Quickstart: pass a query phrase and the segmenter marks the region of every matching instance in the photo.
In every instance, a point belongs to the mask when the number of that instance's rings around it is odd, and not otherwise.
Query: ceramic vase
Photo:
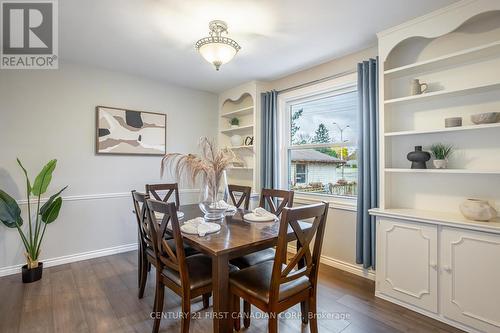
[[[230,141],[232,146],[240,146],[242,141],[242,137],[239,135],[233,135],[232,137],[231,135]]]
[[[408,160],[412,162],[411,167],[411,169],[427,169],[426,162],[430,160],[431,156],[429,152],[422,151],[422,146],[415,146],[415,151],[408,153],[407,158]]]
[[[412,95],[419,95],[427,91],[428,85],[425,83],[420,83],[419,79],[415,79],[412,81],[411,90]]]
[[[468,219],[476,221],[489,221],[495,219],[497,216],[497,212],[486,200],[472,199],[468,199],[461,204],[460,205],[460,210],[463,215]]]
[[[433,159],[433,164],[436,169],[446,169],[448,161],[445,159],[435,159],[434,161]]]

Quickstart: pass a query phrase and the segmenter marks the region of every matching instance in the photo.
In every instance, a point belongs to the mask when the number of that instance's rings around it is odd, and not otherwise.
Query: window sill
[[[350,211],[357,212],[357,198],[344,197],[327,195],[315,194],[308,194],[297,192],[295,192],[294,198],[294,202],[298,203],[307,204],[322,202],[324,201],[329,203],[331,209],[337,209]]]

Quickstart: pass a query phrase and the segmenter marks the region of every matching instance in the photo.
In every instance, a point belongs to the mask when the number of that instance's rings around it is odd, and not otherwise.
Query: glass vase
[[[200,195],[199,208],[204,214],[204,219],[209,221],[222,220],[224,217],[227,206],[226,200],[228,191],[226,173],[227,172],[223,171],[218,176],[213,174],[206,177],[202,184]]]

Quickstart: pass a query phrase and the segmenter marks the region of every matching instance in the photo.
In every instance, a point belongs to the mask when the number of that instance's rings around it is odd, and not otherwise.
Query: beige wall
[[[329,214],[325,236],[323,251],[323,262],[330,265],[353,272],[354,273],[373,278],[373,274],[363,270],[361,266],[357,265],[355,261],[356,256],[355,249],[356,221],[356,211],[355,200],[345,200],[331,199],[331,208]],[[287,76],[265,84],[267,90],[274,89],[278,91],[317,80],[343,72],[355,70],[358,62],[377,56],[377,49],[375,46],[325,63]],[[325,199],[323,197],[319,199],[303,198],[298,194],[296,201],[299,205]]]
[[[0,78],[0,187],[18,200],[25,199],[23,175],[16,163],[16,156],[22,160],[33,180],[45,162],[53,158],[59,159],[48,194],[53,192],[65,185],[69,185],[59,219],[48,227],[40,258],[46,262],[61,263],[88,256],[133,248],[137,241],[136,224],[133,214],[130,193],[132,189],[143,190],[145,183],[160,182],[159,172],[161,156],[123,156],[95,155],[94,149],[95,135],[95,105],[101,105],[121,107],[167,114],[167,151],[172,152],[197,152],[197,141],[200,136],[215,137],[217,132],[217,95],[178,87],[125,74],[88,67],[61,63],[60,70],[1,70]],[[0,275],[15,272],[24,260],[22,245],[16,230],[0,225]],[[180,198],[185,203],[196,201],[198,197],[196,190],[184,190]]]
[[[266,85],[266,89],[271,90],[269,89],[282,90],[299,85],[347,71],[355,70],[358,63],[371,57],[375,57],[377,54],[377,47],[373,45],[373,47],[336,59],[324,63],[311,68],[300,71],[273,81],[267,82]]]

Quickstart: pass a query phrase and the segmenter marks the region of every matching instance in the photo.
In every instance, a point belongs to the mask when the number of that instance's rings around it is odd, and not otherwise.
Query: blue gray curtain
[[[358,146],[359,146],[358,159],[358,189],[357,212],[356,251],[356,262],[363,265],[364,268],[375,268],[375,218],[369,215],[368,210],[378,206],[378,190],[379,186],[378,175],[378,164],[379,160],[378,147],[379,142],[378,131],[378,125],[379,121],[378,114],[378,58],[369,60],[358,64],[358,70],[359,118],[360,126]]]
[[[278,173],[278,161],[277,130],[277,91],[273,90],[261,94],[262,107],[261,108],[262,121],[261,150],[261,186],[264,188],[278,188],[279,184]]]

